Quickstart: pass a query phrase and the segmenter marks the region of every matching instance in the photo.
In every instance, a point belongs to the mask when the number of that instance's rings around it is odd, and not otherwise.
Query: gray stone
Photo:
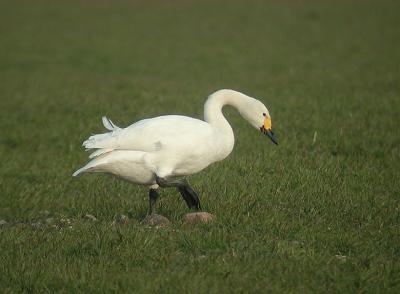
[[[210,223],[214,221],[215,220],[215,216],[207,212],[194,212],[192,213],[186,213],[188,214],[184,215],[183,220],[184,224],[188,224],[205,223]]]
[[[37,229],[41,227],[42,227],[42,223],[39,221],[37,222],[31,223],[31,225],[32,227]]]
[[[339,261],[342,263],[345,263],[347,261],[348,257],[343,255],[335,255],[334,257]]]
[[[24,223],[16,223],[14,226],[15,228],[20,229],[25,229],[29,228],[29,225]]]
[[[46,221],[47,224],[50,224],[54,222],[54,218],[47,218]]]
[[[164,226],[169,224],[170,222],[167,218],[161,215],[155,214],[149,214],[151,215],[147,215],[141,222],[141,224],[145,225],[156,226]]]
[[[85,213],[84,218],[92,221],[97,221],[97,219],[94,215],[90,214],[86,214]]]
[[[40,211],[40,214],[44,216],[49,216],[51,213],[47,210],[42,210],[44,211]]]
[[[0,220],[0,228],[7,227],[9,226],[9,223],[8,222],[4,220]]]
[[[128,224],[130,221],[128,216],[122,214],[122,215],[119,216],[115,221],[115,223],[123,225]]]

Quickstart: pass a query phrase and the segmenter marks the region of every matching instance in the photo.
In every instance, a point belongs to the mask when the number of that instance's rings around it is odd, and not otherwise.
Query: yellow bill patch
[[[265,117],[264,124],[264,128],[268,130],[270,130],[272,127],[271,118],[267,117]]]

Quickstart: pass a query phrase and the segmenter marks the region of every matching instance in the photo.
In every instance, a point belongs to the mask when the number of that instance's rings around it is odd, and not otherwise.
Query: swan
[[[230,105],[237,109],[243,118],[248,121],[251,125],[266,135],[277,145],[277,140],[272,130],[271,118],[268,110],[262,102],[237,91],[225,89],[215,92],[209,96],[204,105],[204,120],[178,115],[167,115],[141,120],[125,128],[118,127],[107,117],[102,118],[103,125],[109,132],[93,135],[83,142],[83,146],[88,150],[95,150],[89,155],[90,160],[86,165],[74,172],[72,176],[77,176],[83,173],[108,173],[136,184],[144,185],[149,187],[149,215],[156,215],[157,188],[176,187],[190,209],[201,210],[201,205],[198,195],[183,177],[199,172],[215,162],[225,159],[231,152],[234,146],[234,132],[222,112],[223,106]]]

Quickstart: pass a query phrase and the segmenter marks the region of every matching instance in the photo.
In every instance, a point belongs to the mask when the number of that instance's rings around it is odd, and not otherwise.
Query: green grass
[[[400,5],[398,1],[286,1],[200,1],[134,1],[0,1],[0,217],[13,225],[0,228],[0,292],[164,292],[168,293],[273,292],[328,292],[400,292],[400,137],[399,133],[400,101]],[[80,144],[89,134],[103,131],[100,119],[105,114],[122,127],[145,117],[174,113],[202,118],[202,106],[207,95],[220,88],[233,88],[263,100],[272,114],[274,130],[279,135],[280,145],[276,147],[251,127],[232,109],[225,111],[234,128],[237,145],[229,158],[188,179],[200,193],[204,209],[218,216],[215,224],[186,227],[180,222],[187,208],[175,190],[162,191],[159,211],[173,222],[168,228],[149,228],[138,224],[147,212],[147,190],[104,175],[92,175],[72,179],[71,173],[85,163],[87,155]],[[48,210],[56,223],[34,228],[29,224],[45,220],[44,210]],[[112,222],[120,214],[129,215],[131,224],[113,227]],[[92,223],[80,217],[89,212],[100,220]]]

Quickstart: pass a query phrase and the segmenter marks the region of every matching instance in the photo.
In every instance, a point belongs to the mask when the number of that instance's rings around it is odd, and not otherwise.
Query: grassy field
[[[399,121],[400,111],[400,3],[396,1],[284,1],[158,1],[0,1],[0,219],[9,223],[0,227],[0,292],[116,292],[209,293],[286,292],[395,293],[400,291],[400,149]],[[237,145],[229,158],[188,179],[201,196],[203,208],[218,217],[213,225],[182,226],[182,217],[187,211],[185,204],[175,190],[162,190],[160,212],[172,221],[170,227],[150,228],[139,224],[147,211],[147,190],[105,175],[92,175],[72,179],[71,174],[88,160],[80,142],[93,133],[102,132],[101,115],[107,115],[118,125],[125,126],[141,118],[173,113],[201,117],[206,96],[220,88],[234,88],[264,101],[272,114],[274,130],[279,135],[280,145],[276,146],[249,125],[231,108],[225,111],[235,131]],[[122,213],[130,218],[129,225],[112,224]],[[86,213],[97,216],[98,222],[82,218]]]

